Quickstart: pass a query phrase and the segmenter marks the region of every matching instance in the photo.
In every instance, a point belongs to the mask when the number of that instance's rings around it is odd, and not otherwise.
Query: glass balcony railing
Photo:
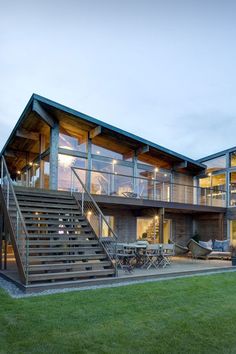
[[[81,168],[73,168],[87,187],[92,195],[101,195],[131,198],[152,200],[176,203],[222,207],[226,207],[226,191],[221,188],[220,186],[212,188],[204,188],[188,185],[173,183],[149,178],[137,177],[94,170],[89,170]],[[76,181],[72,179],[72,187],[74,191],[80,192],[80,187],[76,185]]]

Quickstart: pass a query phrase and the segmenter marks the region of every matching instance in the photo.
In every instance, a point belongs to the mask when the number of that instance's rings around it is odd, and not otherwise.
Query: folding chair
[[[170,257],[174,256],[174,244],[163,244],[163,256],[165,259],[166,265],[170,265],[171,263],[171,259]]]

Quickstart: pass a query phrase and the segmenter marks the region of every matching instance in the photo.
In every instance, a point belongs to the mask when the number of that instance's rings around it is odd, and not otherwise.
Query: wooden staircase
[[[28,283],[40,283],[60,281],[67,281],[114,276],[115,270],[112,263],[99,240],[95,234],[86,218],[82,215],[75,199],[69,192],[39,190],[19,187],[15,187],[15,191],[21,212],[24,218],[29,238],[28,245]]]

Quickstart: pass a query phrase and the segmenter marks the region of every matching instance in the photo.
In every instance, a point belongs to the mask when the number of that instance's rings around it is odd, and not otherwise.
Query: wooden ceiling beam
[[[22,128],[16,131],[16,136],[22,138],[31,140],[38,141],[40,137],[40,134],[37,132],[33,132]]]
[[[92,139],[101,134],[102,132],[102,127],[100,126],[98,126],[89,131],[89,138]]]
[[[43,120],[46,124],[47,124],[52,128],[53,128],[56,122],[54,118],[49,114],[48,113],[41,105],[37,100],[34,100],[32,110],[38,114]]]
[[[140,156],[138,155],[144,154],[148,152],[149,152],[149,145],[145,145],[145,146],[140,147],[137,149],[132,150],[124,154],[123,153],[123,157],[125,160],[131,158],[135,156]]]
[[[183,169],[188,167],[188,163],[186,160],[179,163],[175,163],[173,166],[173,169],[176,170]]]

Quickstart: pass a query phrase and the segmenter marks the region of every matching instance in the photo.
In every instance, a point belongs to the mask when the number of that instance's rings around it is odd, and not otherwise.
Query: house
[[[12,244],[23,283],[93,277],[111,276],[115,274],[114,263],[108,249],[106,240],[114,238],[126,242],[131,242],[137,239],[145,239],[152,243],[166,243],[170,241],[185,245],[195,233],[202,240],[215,239],[236,238],[236,227],[233,209],[235,204],[236,178],[236,148],[196,161],[118,128],[40,96],[33,94],[1,152],[2,161],[1,170],[1,240],[5,240],[4,247],[7,247],[7,239]],[[1,241],[1,258],[3,253],[3,242]]]

